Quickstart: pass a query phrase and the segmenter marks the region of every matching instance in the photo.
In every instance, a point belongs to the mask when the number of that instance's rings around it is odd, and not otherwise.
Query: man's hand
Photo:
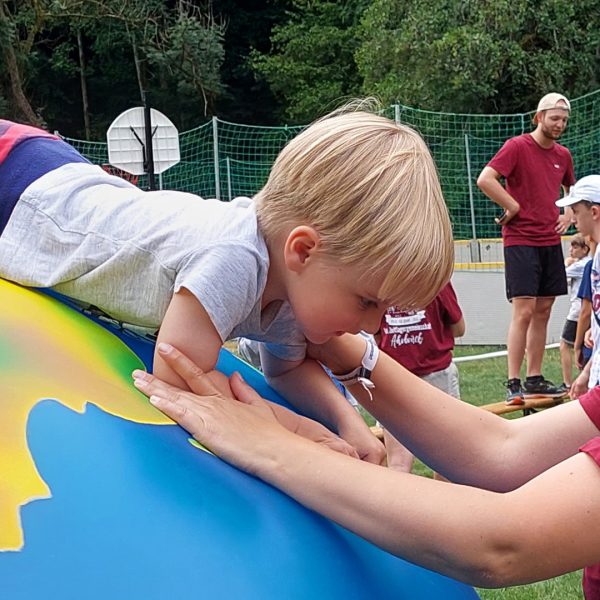
[[[555,230],[558,234],[563,235],[568,229],[572,222],[571,216],[567,214],[559,215],[555,228]]]
[[[503,226],[507,225],[518,213],[520,210],[520,206],[515,200],[513,205],[512,203],[509,208],[506,208],[500,217],[494,218],[497,225]]]

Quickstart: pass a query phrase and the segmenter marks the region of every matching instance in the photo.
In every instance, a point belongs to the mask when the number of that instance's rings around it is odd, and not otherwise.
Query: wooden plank
[[[499,402],[481,405],[480,408],[498,415],[506,414],[519,411],[526,413],[533,411],[552,407],[562,403],[569,398],[567,395],[557,398],[547,397],[531,398],[525,399],[525,403],[520,405],[508,405],[504,402]]]
[[[497,402],[479,406],[479,408],[498,415],[508,414],[514,412],[523,411],[525,415],[533,411],[549,408],[570,400],[567,394],[565,396],[558,398],[547,397],[533,398],[526,399],[524,404],[520,405],[508,405],[504,402]],[[371,431],[378,439],[383,440],[383,429],[379,426],[370,426]]]

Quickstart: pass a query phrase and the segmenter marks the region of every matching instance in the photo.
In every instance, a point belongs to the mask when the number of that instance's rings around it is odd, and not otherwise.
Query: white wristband
[[[374,399],[370,390],[375,387],[374,383],[370,380],[371,374],[377,362],[379,355],[379,349],[371,337],[365,337],[366,348],[361,361],[361,365],[350,372],[340,375],[334,374],[335,378],[346,387],[358,383],[366,390],[371,401]]]

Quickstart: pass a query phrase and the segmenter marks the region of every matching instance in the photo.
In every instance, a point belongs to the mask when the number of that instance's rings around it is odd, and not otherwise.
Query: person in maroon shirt
[[[584,588],[587,600],[600,599],[600,569],[594,565],[600,561],[600,386],[578,399],[528,417],[508,420],[451,397],[413,375],[382,351],[370,366],[368,390],[358,378],[349,390],[365,408],[423,461],[451,481],[445,482],[383,468],[329,449],[326,436],[320,444],[293,433],[297,424],[284,409],[261,398],[237,374],[214,381],[174,348],[163,344],[157,350],[194,392],[181,391],[140,370],[133,373],[135,385],[159,408],[218,456],[287,493],[301,503],[406,560],[478,587],[503,587],[543,580],[585,567]],[[360,336],[342,335],[308,351],[337,374],[355,370],[364,358],[367,342]]]
[[[567,98],[560,94],[550,92],[540,100],[533,121],[536,126],[534,131],[509,139],[481,172],[476,183],[484,193],[505,211],[497,221],[501,224],[504,248],[506,291],[508,300],[512,303],[512,315],[507,339],[508,361],[507,404],[523,404],[525,397],[551,396],[558,397],[566,395],[568,390],[554,385],[542,376],[542,365],[548,322],[555,296],[568,294],[560,236],[567,230],[571,220],[570,209],[562,215],[555,204],[562,186],[566,194],[575,181],[571,153],[557,142],[567,126],[571,107]],[[527,351],[527,380],[521,385],[520,373],[525,353]],[[504,187],[499,181],[504,178]]]
[[[456,338],[465,334],[465,322],[453,287],[450,281],[425,309],[405,311],[395,306],[389,307],[382,319],[379,333],[375,336],[378,342],[379,348],[411,372],[441,390],[460,399],[459,376],[457,366],[451,361]],[[411,472],[414,459],[413,454],[391,435],[387,430],[383,428],[385,445],[387,453],[387,465],[391,468],[405,472]]]

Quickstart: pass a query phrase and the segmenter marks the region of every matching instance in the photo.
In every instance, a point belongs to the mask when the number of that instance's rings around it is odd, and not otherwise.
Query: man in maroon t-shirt
[[[504,249],[506,291],[508,299],[512,304],[512,316],[507,339],[508,361],[507,404],[524,404],[524,397],[564,396],[568,390],[555,386],[542,376],[542,365],[548,322],[555,296],[567,294],[567,285],[560,237],[567,229],[571,221],[570,209],[562,216],[555,204],[562,187],[566,194],[575,180],[571,154],[567,149],[556,142],[565,130],[570,113],[570,102],[561,94],[549,93],[540,100],[533,121],[536,126],[535,131],[509,139],[481,172],[477,184],[484,193],[505,211],[498,221],[502,226]],[[526,350],[527,352],[527,380],[521,385],[520,372]],[[504,178],[504,187],[499,181]]]

